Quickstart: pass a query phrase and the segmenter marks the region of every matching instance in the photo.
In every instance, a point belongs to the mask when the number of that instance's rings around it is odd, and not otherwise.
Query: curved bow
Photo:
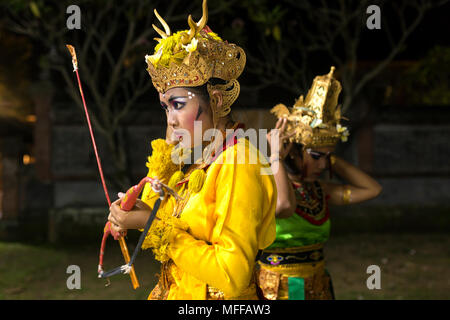
[[[76,54],[75,49],[72,45],[66,45],[72,57],[73,70],[76,74],[79,88],[83,104],[87,122],[94,150],[101,179],[104,191],[109,207],[111,206],[111,202],[109,196],[105,181],[101,164],[100,157],[99,157],[90,119],[85,100],[78,71],[78,66]],[[130,258],[127,246],[124,237],[118,237],[119,242],[124,259],[127,264],[130,262]],[[133,266],[131,266],[129,272],[131,279],[134,290],[139,287],[139,283]],[[104,229],[104,237],[111,233],[111,227],[109,222],[107,222]],[[100,252],[100,255],[103,256],[104,252]]]

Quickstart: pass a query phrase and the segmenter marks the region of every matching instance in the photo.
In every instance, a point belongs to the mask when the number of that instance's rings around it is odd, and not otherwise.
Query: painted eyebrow
[[[186,96],[172,96],[167,100],[170,102],[176,99],[183,98],[189,98]]]
[[[323,152],[312,150],[309,152],[321,155],[326,155],[328,154]]]
[[[317,151],[311,150],[311,151],[309,152],[323,155],[327,154],[319,151]]]

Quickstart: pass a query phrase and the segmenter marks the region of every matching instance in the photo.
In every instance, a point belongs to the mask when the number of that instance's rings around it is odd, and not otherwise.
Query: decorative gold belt
[[[267,250],[262,253],[259,259],[259,263],[265,265],[269,267],[286,266],[296,264],[306,264],[317,263],[324,260],[323,249],[323,243],[316,244],[307,246],[286,248],[276,248],[271,250]]]

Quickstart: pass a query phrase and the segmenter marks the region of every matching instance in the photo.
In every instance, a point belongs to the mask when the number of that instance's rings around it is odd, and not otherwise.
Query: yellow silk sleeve
[[[255,164],[243,163],[239,153],[244,153],[247,159],[249,153],[259,152],[251,146],[247,140],[242,139],[234,146],[227,149],[208,169],[205,183],[200,193],[195,196],[192,200],[190,213],[183,217],[190,227],[187,231],[176,229],[172,234],[170,240],[169,255],[178,267],[183,271],[203,282],[222,290],[228,297],[238,296],[249,285],[252,275],[258,250],[263,249],[271,244],[275,238],[275,224],[276,186],[272,175],[264,175],[260,173],[263,166],[259,161]]]

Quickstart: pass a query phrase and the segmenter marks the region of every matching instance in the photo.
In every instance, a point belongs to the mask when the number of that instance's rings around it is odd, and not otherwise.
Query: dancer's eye
[[[315,151],[309,148],[306,150],[311,157],[315,160],[319,160],[322,157],[328,158],[331,154],[331,152],[323,153],[324,152]]]
[[[171,103],[172,105],[175,110],[179,110],[183,108],[186,104],[185,102],[177,101],[172,101]]]

